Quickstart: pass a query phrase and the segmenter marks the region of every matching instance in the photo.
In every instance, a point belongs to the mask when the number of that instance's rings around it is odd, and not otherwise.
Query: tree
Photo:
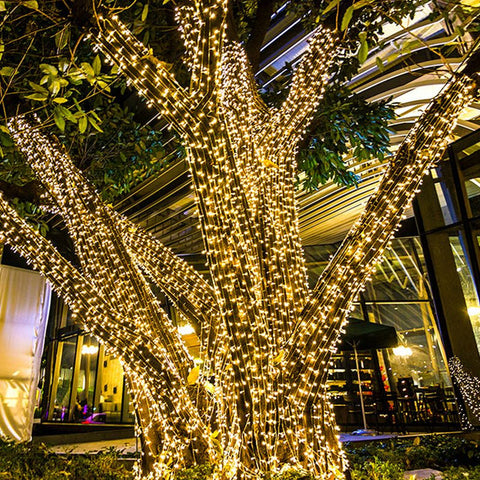
[[[44,201],[50,210],[61,215],[75,246],[80,268],[66,261],[46,239],[29,227],[2,195],[0,199],[1,240],[11,245],[48,279],[89,331],[96,335],[123,364],[135,404],[142,447],[141,473],[146,478],[164,478],[177,469],[209,461],[217,478],[255,478],[288,469],[302,469],[324,479],[342,478],[343,457],[326,388],[327,369],[353,300],[363,286],[390,239],[425,172],[441,156],[462,107],[471,101],[475,87],[475,66],[479,56],[476,52],[438,98],[430,105],[393,158],[378,189],[313,290],[308,287],[295,207],[296,154],[329,78],[332,60],[344,47],[338,33],[319,27],[295,73],[287,97],[279,108],[269,108],[259,96],[247,58],[241,44],[226,37],[227,4],[224,0],[187,1],[176,10],[185,45],[185,61],[191,73],[189,86],[180,85],[166,63],[153,56],[116,17],[98,13],[94,37],[99,46],[184,141],[193,181],[212,286],[159,242],[105,205],[77,168],[59,142],[43,133],[31,118],[18,116],[8,124],[16,145],[45,188]],[[201,342],[201,360],[195,362],[150,288],[153,281],[163,290],[186,318],[198,325]]]

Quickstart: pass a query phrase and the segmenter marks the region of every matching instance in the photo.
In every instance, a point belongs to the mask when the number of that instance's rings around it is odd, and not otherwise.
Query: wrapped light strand
[[[343,479],[344,458],[326,388],[326,373],[354,296],[365,284],[394,231],[426,168],[439,156],[461,107],[469,102],[473,82],[466,76],[455,80],[446,95],[437,101],[434,120],[426,114],[405,142],[360,223],[355,226],[314,291],[308,288],[294,193],[296,151],[328,80],[329,63],[340,45],[332,33],[320,30],[314,32],[308,49],[298,67],[287,99],[279,109],[270,109],[261,101],[243,47],[225,39],[226,0],[193,0],[182,5],[176,13],[186,49],[185,60],[192,76],[189,88],[181,87],[168,67],[139,42],[117,18],[104,15],[98,18],[100,32],[94,32],[97,45],[184,140],[205,244],[205,252],[213,285],[209,284],[149,234],[104,206],[58,144],[47,140],[21,118],[11,126],[17,144],[44,183],[65,221],[81,262],[81,273],[59,257],[54,267],[45,259],[36,260],[32,252],[46,243],[25,227],[1,201],[7,241],[20,243],[20,252],[51,280],[92,333],[96,334],[124,364],[140,422],[143,457],[137,475],[153,480],[166,477],[183,466],[209,461],[215,464],[214,478],[254,479],[289,469],[305,469],[323,480]],[[195,364],[178,333],[151,293],[146,276],[156,282],[185,318],[200,326],[201,359]],[[79,286],[66,280],[70,269]]]

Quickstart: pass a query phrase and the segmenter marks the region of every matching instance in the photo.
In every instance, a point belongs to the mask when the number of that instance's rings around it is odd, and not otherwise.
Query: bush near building
[[[443,480],[480,480],[480,442],[460,436],[446,435],[433,435],[407,439],[393,439],[381,442],[350,443],[344,444],[350,465],[351,480],[403,480],[403,471],[425,468],[437,469],[443,471]],[[109,449],[97,454],[89,455],[68,454],[64,455],[55,454],[44,445],[18,444],[0,441],[0,478],[7,480],[133,480],[133,474],[121,460],[125,458],[119,451]],[[208,478],[212,472],[210,465],[203,465],[177,472],[174,480],[203,480]],[[282,474],[265,480],[314,480],[307,472],[295,471],[286,471]]]

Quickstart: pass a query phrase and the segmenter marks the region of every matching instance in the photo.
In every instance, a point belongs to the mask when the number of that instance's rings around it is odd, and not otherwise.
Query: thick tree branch
[[[326,366],[319,363],[319,358],[326,362],[325,352],[333,351],[341,333],[341,326],[345,324],[347,314],[359,290],[364,287],[397,227],[405,210],[412,200],[424,174],[442,156],[457,120],[463,108],[470,103],[477,82],[465,74],[457,74],[443,92],[433,101],[407,136],[392,161],[374,196],[370,199],[364,212],[350,232],[320,278],[311,300],[306,307],[289,345],[289,369],[299,378],[295,391],[305,401],[313,390],[312,385],[320,385],[326,374]],[[467,64],[465,71],[470,72],[472,62],[476,62],[476,54]]]
[[[146,337],[159,338],[180,372],[188,374],[190,356],[184,344],[180,341],[177,333],[140,273],[123,246],[122,239],[108,209],[71,161],[59,143],[52,142],[20,117],[11,121],[9,125],[14,139],[30,165],[50,193],[67,225],[70,235],[74,241],[77,255],[84,271],[99,294],[112,309],[120,314],[140,332],[145,332]]]
[[[179,85],[174,76],[165,63],[159,60],[148,51],[142,43],[135,39],[126,27],[114,15],[110,20],[99,14],[98,19],[99,31],[92,34],[96,39],[98,48],[102,50],[109,59],[119,67],[120,71],[124,72],[137,89],[139,94],[146,97],[150,105],[155,107],[178,133],[185,138],[193,140],[195,136],[190,126],[201,122],[200,114],[201,110],[197,110],[196,103],[185,89]]]
[[[245,47],[248,58],[252,67],[253,71],[257,71],[259,65],[260,55],[260,51],[270,24],[272,14],[274,13],[275,0],[258,0],[256,13],[251,32]]]
[[[307,51],[303,56],[295,72],[288,96],[273,118],[264,135],[265,147],[274,159],[277,152],[281,152],[288,146],[290,152],[294,152],[298,147],[299,142],[303,137],[324,92],[326,83],[329,77],[329,69],[334,60],[339,44],[334,35],[327,30],[319,28],[314,33]]]
[[[177,7],[177,17],[186,50],[186,61],[192,74],[191,79],[190,95],[193,101],[199,105],[207,103],[211,100],[215,101],[215,97],[218,93],[220,82],[220,61],[225,31],[227,0],[193,0]]]
[[[194,432],[208,444],[209,440],[198,411],[189,398],[184,380],[172,365],[171,359],[148,333],[132,327],[117,310],[111,308],[106,300],[86,278],[58,253],[48,241],[28,226],[0,194],[0,217],[3,227],[0,231],[0,241],[8,244],[28,261],[34,268],[45,276],[60,296],[65,299],[75,318],[81,319],[86,329],[102,340],[109,350],[128,365],[135,365],[135,370],[129,370],[130,377],[143,384],[146,393],[169,412],[163,427],[168,428],[179,437],[184,437],[186,432]]]
[[[218,327],[217,323],[220,315],[214,290],[195,270],[152,236],[145,231],[126,219],[115,215],[117,223],[121,231],[123,239],[132,256],[147,273],[161,290],[165,292],[175,305],[191,322],[195,329],[198,336],[205,335],[205,330],[210,329],[214,332]],[[212,338],[209,344],[213,344]]]

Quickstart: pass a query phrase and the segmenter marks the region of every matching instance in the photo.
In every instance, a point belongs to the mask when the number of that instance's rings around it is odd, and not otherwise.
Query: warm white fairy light
[[[467,372],[459,358],[454,356],[449,359],[448,363],[451,375],[460,390],[463,399],[471,415],[476,418],[477,421],[480,421],[480,379]],[[460,416],[462,427],[466,429],[472,429],[473,427],[466,414],[461,408],[460,410]]]
[[[343,479],[343,457],[326,388],[327,371],[353,297],[365,284],[399,222],[424,173],[442,153],[460,109],[469,102],[473,82],[467,77],[455,79],[444,94],[429,108],[399,150],[377,192],[313,291],[308,290],[294,195],[295,152],[323,92],[329,65],[338,47],[332,33],[317,31],[296,73],[287,99],[279,109],[270,109],[260,100],[243,47],[225,40],[226,0],[194,1],[176,12],[186,47],[186,63],[191,72],[190,88],[180,87],[167,65],[155,58],[116,18],[99,17],[98,45],[154,108],[158,109],[185,141],[213,285],[209,286],[200,276],[151,236],[103,205],[60,147],[19,118],[10,125],[14,139],[56,203],[74,241],[81,268],[81,273],[58,255],[48,242],[30,229],[0,196],[0,217],[4,224],[0,239],[9,242],[52,282],[80,320],[122,361],[138,415],[143,457],[139,470],[145,479],[163,478],[184,465],[209,461],[215,464],[215,478],[253,478],[291,468],[304,468],[323,480]],[[201,358],[196,363],[188,353],[179,334],[150,291],[145,275],[158,284],[178,308],[182,320],[198,327],[201,343]]]

